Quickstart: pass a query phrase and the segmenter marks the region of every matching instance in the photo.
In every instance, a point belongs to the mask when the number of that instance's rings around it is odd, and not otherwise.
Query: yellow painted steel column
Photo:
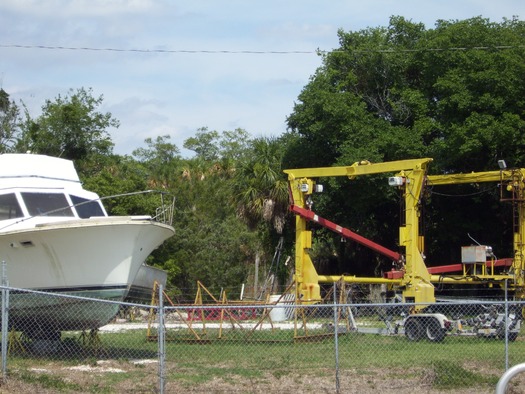
[[[302,303],[317,302],[321,300],[320,289],[317,272],[308,253],[312,245],[312,232],[307,229],[307,220],[299,215],[296,216],[295,262],[295,280],[297,284],[297,295]],[[294,203],[302,208],[306,208],[306,203],[305,196],[310,194],[314,183],[308,179],[293,179],[291,174],[290,185]],[[301,187],[304,183],[309,186],[309,192],[303,192]]]
[[[420,200],[426,169],[424,165],[421,165],[409,172],[402,172],[400,175],[405,177],[404,193],[405,205],[405,225],[400,227],[400,245],[405,247],[406,256],[405,269],[405,274],[402,280],[401,284],[405,301],[418,303],[423,302],[435,302],[434,287],[430,280],[430,276],[422,256],[422,251],[420,248],[424,243],[419,234]]]
[[[525,185],[524,181],[525,177],[524,170],[519,170],[519,179],[510,187],[517,187],[517,207],[514,208],[518,210],[518,221],[517,230],[514,234],[514,257],[513,266],[515,281],[514,279],[515,293],[515,297],[520,300],[525,299],[525,260],[524,256],[525,250],[525,243],[524,239],[525,235]]]

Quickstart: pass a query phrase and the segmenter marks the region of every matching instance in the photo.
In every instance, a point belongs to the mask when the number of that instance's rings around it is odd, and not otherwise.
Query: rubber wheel
[[[513,342],[517,339],[518,335],[518,332],[508,332],[508,340],[509,342]],[[505,338],[505,332],[502,330],[498,330],[497,335],[498,339],[500,339],[504,340]]]
[[[444,329],[441,326],[438,320],[434,318],[431,318],[426,321],[426,328],[425,326],[426,335],[427,339],[432,342],[440,342],[444,339],[446,334]]]
[[[406,337],[411,341],[418,341],[422,338],[423,334],[421,325],[419,321],[412,319],[408,321],[407,321],[404,327]]]

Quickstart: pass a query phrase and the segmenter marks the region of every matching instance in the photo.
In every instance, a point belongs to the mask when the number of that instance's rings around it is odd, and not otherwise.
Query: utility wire
[[[32,45],[12,44],[0,44],[0,48],[36,49],[55,50],[90,51],[120,52],[141,53],[161,53],[174,54],[178,53],[189,54],[279,54],[287,55],[294,54],[315,54],[338,53],[398,53],[421,52],[469,51],[474,50],[497,50],[520,49],[525,49],[525,45],[510,45],[488,46],[438,48],[406,49],[353,49],[345,50],[337,49],[330,51],[318,50],[302,51],[297,50],[277,51],[271,50],[267,51],[263,50],[259,51],[255,50],[193,50],[177,49],[173,50],[165,49],[135,49],[113,48],[80,47],[62,46]]]
[[[124,52],[147,53],[182,53],[195,54],[199,53],[208,54],[284,54],[311,54],[318,53],[315,51],[266,51],[244,50],[186,50],[182,49],[178,50],[154,49],[133,49],[111,48],[80,47],[51,46],[37,45],[4,44],[0,44],[0,48],[38,49],[57,50],[67,50],[90,51]]]

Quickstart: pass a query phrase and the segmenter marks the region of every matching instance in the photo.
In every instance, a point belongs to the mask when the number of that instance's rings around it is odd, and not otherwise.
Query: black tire
[[[409,319],[405,324],[404,327],[406,337],[411,341],[417,341],[421,340],[423,336],[423,332],[421,324],[418,320],[413,319]]]
[[[437,319],[433,318],[429,318],[426,322],[425,327],[426,336],[429,341],[434,342],[442,342],[445,337],[446,333]]]
[[[517,338],[518,336],[518,332],[508,332],[508,341],[510,342],[514,342]],[[502,330],[498,330],[498,331],[496,335],[498,339],[500,339],[504,340],[505,338],[505,332]]]

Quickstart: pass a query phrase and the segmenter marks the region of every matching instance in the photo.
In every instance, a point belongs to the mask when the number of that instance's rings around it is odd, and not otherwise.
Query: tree
[[[169,290],[172,295],[181,296],[186,300],[192,299],[194,295],[189,296],[195,289],[197,281],[201,281],[212,291],[234,287],[239,288],[240,284],[245,282],[255,248],[255,235],[247,230],[246,226],[237,216],[232,200],[232,185],[235,174],[235,166],[239,157],[243,156],[244,142],[248,137],[246,132],[226,131],[221,134],[201,127],[195,136],[187,139],[183,146],[196,152],[195,157],[187,159],[180,156],[178,148],[171,143],[169,135],[145,139],[146,147],[137,149],[132,154],[137,160],[135,169],[139,169],[150,188],[160,188],[176,196],[176,205],[174,223],[176,235],[166,242],[155,253],[156,260],[161,262],[157,265],[169,272]]]
[[[179,170],[179,164],[181,159],[179,150],[177,146],[169,141],[171,137],[168,134],[163,136],[159,136],[154,140],[148,137],[145,141],[148,147],[135,149],[132,154],[146,167],[149,176],[151,187],[155,188],[170,189],[170,185],[174,182]]]
[[[0,88],[0,153],[5,153],[13,151],[19,133],[19,129],[21,121],[20,110],[18,106],[14,102],[10,100],[8,93],[4,90]]]
[[[410,22],[401,17],[392,17],[388,28],[371,28],[357,32],[339,31],[340,48],[324,56],[322,66],[301,93],[293,112],[288,119],[288,126],[311,144],[310,148],[304,153],[315,160],[314,165],[345,164],[364,159],[383,161],[427,155],[435,158],[434,169],[444,171],[463,171],[467,162],[469,171],[493,168],[496,158],[506,157],[516,167],[524,164],[525,125],[523,112],[524,100],[525,51],[521,45],[525,32],[525,23],[514,18],[498,24],[479,17],[461,21],[438,21],[435,29],[426,30],[423,25]]]
[[[239,165],[234,186],[235,199],[238,213],[247,223],[250,227],[255,228],[262,221],[269,222],[278,234],[282,233],[289,202],[288,185],[281,166],[284,151],[283,146],[278,139],[261,137],[253,140],[251,152]]]
[[[235,181],[233,185],[233,200],[239,216],[257,236],[259,241],[257,247],[255,259],[255,278],[258,278],[259,269],[258,264],[264,257],[272,255],[276,246],[282,245],[284,238],[283,232],[285,228],[289,202],[288,184],[282,168],[284,145],[280,138],[255,138],[251,143],[248,153],[239,163],[235,175]],[[276,264],[273,268],[277,271],[270,274],[277,274],[282,284],[286,278],[287,272],[283,265],[279,266]]]
[[[302,91],[292,113],[288,118],[292,144],[285,157],[289,163],[307,167],[346,165],[362,160],[378,162],[418,157],[434,157],[431,170],[436,173],[494,170],[498,159],[505,159],[512,167],[525,166],[525,50],[522,45],[525,34],[525,23],[515,18],[496,23],[480,17],[459,21],[437,21],[434,29],[426,29],[423,24],[411,22],[401,17],[392,17],[387,27],[370,28],[355,32],[338,31],[340,47],[324,56],[323,63]],[[399,214],[384,204],[392,194],[384,185],[384,180],[371,178],[348,185],[341,180],[329,180],[329,187],[317,206],[329,210],[329,218],[341,218],[362,228],[362,234],[386,245],[391,245]],[[431,244],[436,261],[442,263],[452,255],[450,249],[459,250],[459,245],[470,241],[466,236],[472,217],[499,218],[492,208],[497,192],[488,192],[474,204],[471,200],[457,199],[453,202],[456,212],[468,212],[470,217],[452,217],[450,201],[442,203],[445,210],[435,214],[431,206],[427,227],[429,238],[437,240],[437,244]],[[345,251],[330,251],[342,261],[355,256],[350,246],[345,246]],[[506,234],[504,221],[491,222],[493,233]],[[469,194],[480,190],[466,185],[459,193]],[[437,224],[442,222],[455,223],[452,227],[444,229]],[[503,248],[502,241],[498,239],[497,246]]]
[[[111,154],[113,145],[108,130],[112,127],[119,127],[119,122],[109,113],[102,113],[98,111],[103,101],[103,96],[93,97],[91,89],[80,88],[76,91],[70,90],[65,97],[59,96],[53,101],[47,99],[42,109],[42,114],[35,120],[28,120],[25,124],[18,146],[18,150],[29,150],[33,152],[77,161],[86,160],[93,156],[107,155]]]
[[[185,140],[183,146],[184,148],[195,151],[198,157],[206,161],[213,161],[219,159],[219,149],[218,145],[219,133],[216,131],[208,131],[208,128],[204,127],[198,130],[195,137],[191,137]]]
[[[243,129],[238,128],[232,131],[227,130],[220,133],[214,130],[209,131],[207,127],[198,128],[196,135],[185,140],[183,146],[185,148],[194,151],[199,159],[210,162],[217,162],[220,160],[233,161],[241,159],[244,154],[248,151],[250,142],[250,135]]]

